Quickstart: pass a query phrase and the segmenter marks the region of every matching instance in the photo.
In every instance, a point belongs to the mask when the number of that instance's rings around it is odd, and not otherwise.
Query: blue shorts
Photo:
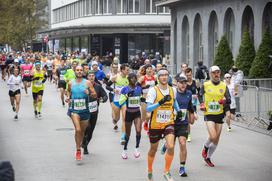
[[[74,112],[70,109],[69,108],[67,114],[70,118],[72,114],[76,114],[79,115],[80,119],[80,121],[88,121],[90,117],[90,112],[86,112],[78,113]]]
[[[125,102],[121,105],[120,106],[119,102],[113,102],[115,106],[119,108],[120,109],[122,109],[120,108],[126,104]]]

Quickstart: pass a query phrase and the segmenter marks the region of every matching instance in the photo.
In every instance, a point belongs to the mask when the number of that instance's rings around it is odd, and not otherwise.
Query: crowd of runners
[[[8,84],[10,101],[15,120],[19,119],[19,114],[21,95],[21,89],[28,95],[32,91],[33,103],[33,115],[38,119],[42,119],[42,104],[46,81],[57,86],[60,91],[60,100],[63,106],[67,108],[67,114],[71,119],[75,129],[75,144],[76,148],[75,157],[78,161],[82,159],[82,149],[84,154],[88,154],[88,145],[92,138],[99,112],[99,105],[109,100],[112,111],[112,124],[113,130],[121,129],[120,142],[123,147],[121,154],[121,159],[128,160],[128,146],[133,125],[136,133],[136,145],[133,153],[135,158],[140,158],[140,147],[142,128],[148,133],[150,145],[147,157],[147,181],[153,181],[153,162],[161,139],[164,144],[159,150],[165,157],[165,163],[163,177],[168,181],[173,181],[170,170],[174,154],[174,146],[176,141],[180,144],[180,154],[179,152],[180,164],[179,175],[183,177],[187,176],[185,168],[187,155],[186,142],[190,142],[192,138],[190,132],[192,124],[199,119],[199,113],[203,112],[208,134],[207,141],[203,144],[202,157],[208,166],[214,167],[211,158],[219,142],[224,118],[228,125],[227,131],[231,131],[231,122],[234,118],[236,105],[234,97],[238,94],[236,85],[232,81],[232,73],[227,73],[223,75],[219,67],[215,65],[207,69],[201,61],[194,80],[193,69],[182,63],[180,72],[173,78],[166,66],[159,59],[154,65],[147,57],[138,70],[132,70],[129,64],[119,64],[120,60],[116,56],[109,67],[103,67],[98,56],[87,59],[83,54],[68,54],[17,53],[8,54],[0,53],[0,59],[2,78]],[[236,67],[232,67],[233,72],[237,72]],[[223,76],[224,81],[220,81]]]

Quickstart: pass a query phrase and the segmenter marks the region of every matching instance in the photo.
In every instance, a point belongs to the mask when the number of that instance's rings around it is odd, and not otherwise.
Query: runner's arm
[[[177,101],[175,98],[174,105],[174,109],[177,111],[181,110],[180,109]]]
[[[147,103],[146,111],[148,112],[152,112],[153,111],[161,105],[157,102],[158,103],[153,104],[151,103]]]
[[[203,99],[205,91],[204,88],[204,87],[203,85],[200,89],[198,98],[200,103],[200,104],[204,102],[204,97]]]

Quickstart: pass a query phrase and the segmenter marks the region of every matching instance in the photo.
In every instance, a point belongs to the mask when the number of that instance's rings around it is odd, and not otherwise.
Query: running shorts
[[[172,123],[171,125],[167,125],[164,129],[150,129],[149,132],[149,137],[150,143],[156,143],[161,139],[162,139],[169,134],[173,134],[174,136],[174,126]]]

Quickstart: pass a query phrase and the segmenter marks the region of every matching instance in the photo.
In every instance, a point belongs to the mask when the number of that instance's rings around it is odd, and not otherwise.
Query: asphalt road
[[[144,131],[140,146],[141,156],[138,160],[132,156],[135,144],[135,131],[133,130],[129,145],[129,160],[122,160],[121,155],[122,147],[119,143],[120,136],[120,132],[114,132],[112,128],[111,111],[109,103],[101,104],[98,122],[93,138],[89,146],[90,155],[84,157],[82,162],[79,165],[74,159],[75,144],[74,139],[74,134],[72,122],[66,114],[67,108],[63,108],[59,97],[59,93],[54,85],[46,82],[42,112],[43,118],[42,120],[35,119],[32,106],[32,95],[26,96],[23,90],[22,94],[21,107],[18,121],[13,120],[14,114],[10,105],[6,83],[0,80],[0,160],[10,160],[13,165],[16,176],[16,181],[87,181],[91,180],[100,181],[143,181],[146,177],[146,170],[147,164],[146,157],[149,146],[148,137]],[[206,166],[201,156],[201,151],[203,144],[207,137],[207,132],[201,115],[199,121],[195,123],[192,129],[192,142],[188,144],[188,156],[186,167],[189,178],[181,178],[178,176],[179,162],[179,147],[176,143],[174,160],[173,162],[171,172],[175,180],[194,181],[268,181],[272,180],[272,137],[257,133],[238,127],[233,126],[233,132],[227,132],[225,124],[224,126],[221,139],[218,147],[212,159],[216,165],[213,169]],[[163,181],[162,175],[164,166],[164,158],[158,151],[154,164],[154,181]]]

